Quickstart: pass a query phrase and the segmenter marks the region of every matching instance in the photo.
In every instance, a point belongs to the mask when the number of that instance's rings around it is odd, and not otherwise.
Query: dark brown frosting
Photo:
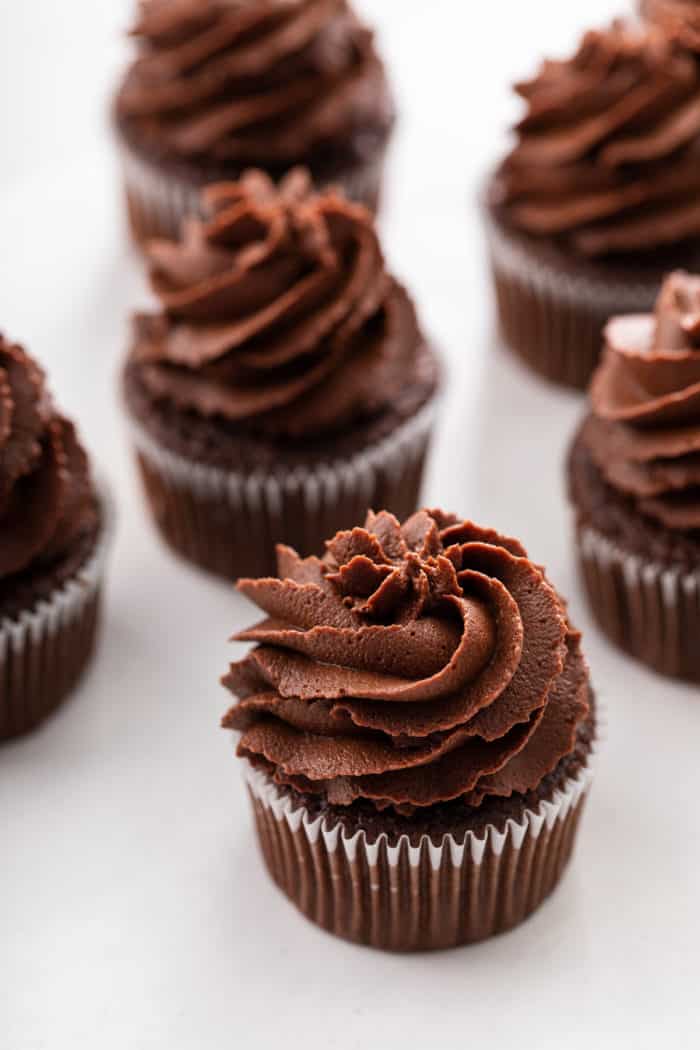
[[[67,552],[76,539],[96,526],[98,511],[89,475],[87,458],[70,422],[56,413],[46,389],[43,372],[24,350],[0,337],[0,595],[22,574],[40,564],[51,564]]]
[[[700,530],[700,278],[676,271],[665,280],[653,315],[621,316],[610,321],[606,329],[604,357],[593,379],[590,392],[591,414],[583,426],[582,438],[594,461],[609,484],[634,502],[639,511],[672,530]]]
[[[641,6],[644,16],[662,30],[671,38],[690,50],[700,53],[700,3],[696,0],[643,0]]]
[[[353,136],[376,129],[387,131],[393,118],[383,69],[369,32],[342,0],[144,0],[133,32],[140,54],[130,69],[117,99],[118,115],[140,128],[141,133],[165,152],[184,159],[203,157],[221,164],[256,165],[282,169],[300,161],[308,162],[331,145],[346,147]]]
[[[158,241],[148,247],[152,285],[163,306],[161,314],[137,317],[135,345],[131,357],[150,396],[202,417],[220,417],[251,432],[297,438],[341,430],[355,421],[373,417],[397,399],[406,385],[419,379],[429,387],[435,383],[435,364],[419,332],[415,312],[404,290],[387,273],[371,215],[361,206],[352,204],[335,192],[313,193],[307,171],[296,168],[276,186],[267,175],[251,170],[237,183],[218,184],[203,191],[209,219],[186,221],[181,243]]]
[[[345,806],[359,798],[404,812],[458,798],[475,807],[486,797],[504,797],[534,789],[574,747],[578,729],[588,713],[589,683],[578,634],[569,627],[562,601],[518,542],[437,511],[420,511],[402,525],[389,513],[369,514],[364,527],[336,534],[323,558],[301,559],[291,548],[278,548],[279,578],[239,581],[239,589],[265,612],[267,618],[235,639],[256,644],[247,657],[232,665],[224,683],[239,699],[222,724],[242,732],[238,754],[269,771],[276,781]]]
[[[643,253],[700,237],[700,68],[692,58],[654,28],[618,23],[606,30],[587,33],[571,60],[545,62],[535,78],[516,87],[527,104],[527,113],[517,127],[517,144],[498,171],[492,198],[516,228],[536,237],[553,237],[583,256],[598,257],[626,253]]]

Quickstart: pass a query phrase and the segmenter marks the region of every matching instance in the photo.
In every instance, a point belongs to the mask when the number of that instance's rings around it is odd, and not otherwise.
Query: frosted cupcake
[[[43,372],[24,350],[0,337],[0,741],[30,731],[54,711],[76,686],[91,658],[96,637],[104,550],[105,512],[91,479],[87,457],[71,422],[57,412],[47,392]]]
[[[133,33],[139,54],[127,73],[116,98],[115,113],[132,228],[137,239],[177,235],[184,215],[198,213],[201,187],[213,182],[238,178],[246,167],[256,166],[277,179],[298,163],[309,168],[317,185],[339,184],[349,196],[375,209],[378,203],[384,157],[395,115],[383,66],[375,49],[371,32],[361,24],[345,0],[143,0]]]
[[[237,752],[243,760],[265,864],[278,886],[310,919],[339,936],[379,948],[401,951],[445,948],[489,937],[522,922],[557,885],[570,857],[590,781],[596,707],[578,635],[568,623],[563,602],[518,542],[439,511],[420,511],[402,525],[389,513],[369,514],[363,526],[338,534],[326,544],[325,556],[302,559],[290,548],[279,548],[277,577],[239,582],[239,590],[264,611],[265,619],[236,637],[256,646],[232,667],[223,682],[239,700],[224,718],[224,726],[241,732]]]
[[[147,248],[153,287],[162,304],[160,312],[138,317],[125,375],[126,406],[149,504],[164,538],[183,557],[226,578],[274,572],[274,544],[284,542],[308,554],[320,547],[326,535],[355,522],[371,502],[380,503],[405,516],[416,508],[431,426],[438,373],[436,357],[421,331],[408,292],[387,273],[373,221],[367,210],[333,192],[314,194],[307,173],[297,169],[276,186],[262,172],[247,173],[239,183],[221,184],[205,192],[206,219],[186,222],[181,242],[154,242]]]
[[[598,360],[603,326],[612,314],[650,310],[664,274],[673,268],[700,265],[700,68],[690,55],[656,30],[618,23],[608,29],[587,33],[571,60],[545,62],[534,79],[517,87],[528,108],[517,128],[517,143],[494,175],[488,188],[487,225],[501,329],[506,343],[536,371],[552,381],[584,389]]]

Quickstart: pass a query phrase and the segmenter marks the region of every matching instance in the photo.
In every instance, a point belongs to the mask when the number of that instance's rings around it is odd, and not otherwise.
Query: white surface
[[[302,919],[270,885],[258,859],[230,736],[216,728],[228,698],[216,682],[234,653],[225,638],[254,615],[232,591],[182,567],[158,544],[143,512],[120,422],[114,378],[127,341],[127,316],[146,294],[122,228],[109,140],[103,119],[104,99],[120,57],[118,30],[128,19],[128,0],[0,1],[0,325],[45,361],[63,405],[78,418],[91,448],[112,479],[121,510],[101,650],[93,671],[74,700],[37,736],[0,749],[0,1047],[4,1050],[192,1050],[276,1046],[304,1050],[486,1046],[496,1048],[683,1047],[697,1045],[698,894],[698,692],[652,676],[612,650],[590,624],[575,577],[561,478],[563,449],[581,408],[578,398],[543,387],[494,347],[483,253],[472,197],[480,175],[500,150],[513,106],[507,83],[531,68],[538,53],[569,46],[579,28],[616,11],[609,1],[473,4],[464,0],[366,0],[381,28],[404,112],[384,222],[388,255],[416,292],[426,323],[449,355],[452,378],[424,499],[518,535],[571,601],[597,683],[609,701],[609,732],[573,866],[553,899],[526,925],[497,941],[447,954],[407,958],[385,956],[335,941]]]

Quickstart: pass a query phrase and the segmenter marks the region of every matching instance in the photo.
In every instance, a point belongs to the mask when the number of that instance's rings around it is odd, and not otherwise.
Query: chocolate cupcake
[[[147,248],[153,287],[163,306],[160,313],[138,317],[125,376],[126,402],[149,502],[164,537],[182,556],[226,578],[274,572],[276,542],[289,543],[305,554],[320,548],[326,536],[357,521],[371,503],[382,504],[404,517],[416,509],[428,442],[438,370],[435,356],[422,335],[408,293],[387,273],[370,213],[333,192],[312,194],[308,174],[297,168],[277,186],[262,172],[248,172],[239,183],[221,184],[204,191],[207,220],[188,220],[180,243],[156,241]]]
[[[664,674],[700,681],[700,431],[700,279],[678,271],[665,281],[654,314],[616,317],[605,329],[605,354],[591,384],[589,413],[573,442],[569,465],[570,493],[576,513],[578,544],[585,583],[593,612],[604,631],[627,652]]]
[[[368,514],[364,527],[342,532],[327,544],[324,557],[303,559],[286,546],[278,549],[278,578],[239,581],[239,590],[263,610],[267,618],[236,637],[256,646],[232,667],[223,682],[239,699],[222,723],[237,732],[264,859],[274,881],[310,919],[337,935],[379,948],[405,951],[451,947],[495,935],[523,921],[556,886],[569,859],[589,785],[595,734],[595,705],[578,633],[570,627],[562,600],[518,542],[439,511],[419,511],[402,525],[389,513]]]
[[[156,236],[177,236],[183,216],[198,213],[201,187],[214,182],[238,179],[245,168],[259,167],[277,179],[299,163],[309,168],[318,187],[339,184],[349,197],[377,209],[384,158],[394,119],[393,105],[382,62],[375,49],[371,32],[359,22],[346,0],[171,0],[142,0],[133,35],[138,43],[138,56],[126,74],[115,101],[115,120],[120,143],[130,220],[134,236],[141,241]]]
[[[91,480],[87,458],[72,424],[55,410],[47,392],[43,372],[24,350],[0,337],[0,741],[28,732],[49,715],[76,685],[92,654],[97,629],[105,529],[103,508]]]
[[[671,38],[692,52],[700,55],[700,3],[696,0],[642,0],[640,7],[643,15]]]
[[[487,228],[501,325],[504,341],[538,373],[556,382],[584,389],[599,358],[602,328],[612,313],[651,310],[664,274],[673,268],[700,265],[700,69],[694,59],[657,30],[615,23],[610,29],[586,33],[573,59],[545,62],[536,78],[516,88],[527,104],[527,114],[517,126],[517,144],[493,176],[487,191]]]

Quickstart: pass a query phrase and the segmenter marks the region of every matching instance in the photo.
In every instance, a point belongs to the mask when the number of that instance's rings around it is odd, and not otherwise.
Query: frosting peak
[[[581,435],[593,460],[609,484],[635,502],[642,513],[669,528],[690,531],[700,528],[700,278],[679,271],[668,276],[660,292],[654,315],[614,318],[607,326],[604,356],[590,387],[591,412]]]
[[[340,429],[356,419],[369,418],[396,399],[425,349],[413,310],[404,291],[388,276],[371,215],[362,206],[351,204],[336,192],[314,193],[306,169],[293,169],[278,185],[260,171],[246,172],[239,182],[213,185],[202,193],[207,218],[186,220],[181,243],[154,241],[147,250],[153,288],[162,305],[162,314],[137,317],[133,359],[151,396],[203,416],[216,416],[253,431],[299,437]]]
[[[664,245],[680,243],[700,235],[700,210],[696,204],[700,185],[700,69],[690,55],[679,50],[662,32],[616,21],[608,30],[587,32],[572,59],[545,62],[535,78],[516,87],[529,109],[517,127],[518,142],[500,169],[496,182],[496,203],[504,207],[513,225],[532,235],[559,238],[580,254],[593,257],[652,250]]]
[[[534,789],[574,747],[577,729],[588,711],[588,680],[576,633],[569,628],[561,600],[518,543],[438,511],[420,511],[401,525],[390,513],[369,514],[363,527],[340,533],[328,543],[324,558],[300,558],[291,548],[278,548],[279,578],[239,581],[239,589],[265,612],[266,618],[236,638],[257,644],[247,657],[232,666],[223,683],[240,698],[223,723],[242,732],[238,753],[266,769],[278,780],[342,806],[361,798],[403,812],[457,798],[476,806],[487,796],[505,796]]]

